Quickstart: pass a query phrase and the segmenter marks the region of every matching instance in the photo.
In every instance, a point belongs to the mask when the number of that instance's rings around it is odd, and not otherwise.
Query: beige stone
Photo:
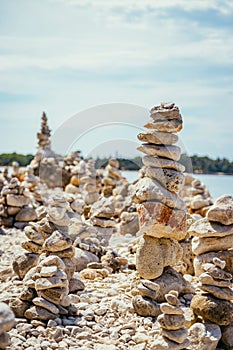
[[[228,280],[219,280],[215,279],[208,273],[203,273],[199,276],[199,280],[202,284],[206,284],[219,287],[229,287],[231,288],[233,286],[231,282]]]
[[[146,155],[147,156],[142,157],[142,161],[145,166],[148,166],[157,168],[161,168],[172,169],[182,173],[185,171],[185,167],[181,164],[173,160],[161,157],[158,157]]]
[[[170,340],[166,338],[161,335],[157,336],[156,335],[156,339],[150,346],[151,350],[176,350],[187,349],[189,342],[188,338],[182,343],[180,344]]]
[[[171,208],[184,209],[186,208],[186,205],[182,199],[180,199],[178,195],[174,193],[172,193],[165,189],[158,181],[145,177],[141,179],[135,184],[135,185],[132,191],[132,197],[135,202],[140,203],[144,202],[145,201],[158,201],[166,205]]]
[[[176,261],[180,259],[182,255],[182,249],[179,244],[175,240],[163,238],[159,239],[150,237],[149,236],[145,236],[140,239],[136,255],[136,267],[139,274],[142,278],[149,279],[153,279],[159,277],[163,272],[164,267],[170,265],[175,265]]]
[[[26,222],[33,221],[37,219],[37,215],[35,209],[33,208],[28,207],[26,208],[22,208],[18,213],[16,216],[15,220],[18,221],[22,222]]]
[[[51,277],[55,275],[57,273],[58,269],[56,265],[53,265],[49,266],[43,266],[40,271],[40,276],[43,277]]]
[[[168,191],[177,193],[183,188],[184,182],[184,177],[183,173],[178,172],[172,169],[158,168],[148,166],[143,168],[143,169],[145,176],[149,177],[158,181],[165,187]]]
[[[233,244],[233,234],[230,235],[222,237],[208,237],[204,238],[194,237],[192,240],[192,248],[193,252],[195,255],[199,255],[207,252],[212,251],[227,250],[232,248]]]
[[[184,342],[188,336],[188,331],[183,327],[180,328],[176,330],[169,330],[162,328],[161,334],[165,337],[172,341],[173,341],[180,344]]]
[[[208,220],[218,222],[224,225],[233,225],[233,197],[229,195],[223,195],[217,199],[212,207],[208,210],[207,215]]]
[[[72,242],[69,236],[63,232],[58,230],[55,230],[50,237],[46,239],[43,245],[43,248],[51,252],[59,252],[67,249],[71,247],[72,246]]]
[[[155,156],[163,157],[177,161],[180,159],[181,150],[178,146],[172,145],[162,146],[164,145],[156,145],[148,143],[145,143],[137,147],[137,150],[142,152],[148,155]]]
[[[141,295],[138,295],[134,297],[132,301],[133,306],[136,313],[141,316],[147,316],[156,317],[161,313],[159,304],[152,300],[143,298]]]
[[[159,202],[148,201],[140,204],[137,210],[139,217],[139,223],[140,229],[139,233],[158,238],[163,238],[161,237],[169,238],[173,238],[177,240],[181,240],[185,238],[186,234],[186,212],[182,210],[178,210],[172,209],[165,205]]]
[[[34,241],[26,241],[21,244],[22,248],[23,248],[31,253],[40,254],[43,252],[42,246],[38,244],[33,242]]]
[[[37,291],[40,290],[48,289],[52,288],[56,288],[61,287],[59,288],[64,288],[68,286],[68,282],[67,280],[63,280],[59,278],[55,277],[48,277],[46,278],[40,278],[36,280],[35,284],[35,288]]]
[[[190,350],[215,350],[219,341],[221,337],[221,330],[219,326],[215,324],[209,323],[195,323],[190,327],[189,332],[189,336],[190,344],[187,349]]]
[[[47,266],[56,265],[57,267],[58,268],[63,270],[65,269],[65,265],[62,259],[58,257],[55,255],[50,255],[47,257],[43,257],[41,261],[40,259],[39,266],[44,267],[42,266]]]
[[[177,315],[181,315],[183,314],[183,310],[179,307],[172,305],[168,303],[161,303],[160,306],[161,311],[165,314]]]
[[[20,279],[23,279],[28,271],[32,268],[37,265],[39,259],[39,255],[37,254],[30,253],[26,253],[24,254],[19,256],[14,260],[12,265],[13,267],[14,272],[17,274]]]
[[[182,130],[182,121],[178,119],[173,119],[161,121],[154,121],[152,118],[143,126],[149,129],[155,129],[159,131],[165,132],[169,132],[173,133],[180,132],[178,131]]]
[[[34,306],[27,310],[26,310],[25,314],[24,314],[26,318],[33,320],[40,320],[47,321],[51,319],[55,319],[57,316],[57,315],[52,313],[46,309],[38,306]]]
[[[203,284],[199,287],[202,290],[211,294],[217,298],[225,300],[229,300],[229,301],[233,300],[233,290],[229,288],[225,287],[221,287],[209,285]]]
[[[18,207],[22,207],[29,204],[30,201],[29,198],[25,197],[26,196],[20,195],[8,194],[6,198],[7,202],[7,205],[12,206]]]
[[[147,130],[139,133],[137,136],[140,141],[149,143],[158,144],[170,145],[175,144],[178,140],[178,136],[175,134],[167,132],[162,132],[154,130]]]
[[[218,257],[226,262],[225,271],[230,273],[233,274],[233,250],[229,250],[227,251],[209,252],[195,257],[193,262],[194,264],[195,275],[198,276],[202,273],[204,272],[203,265],[204,263],[208,263],[212,262],[214,257]]]
[[[54,314],[59,314],[59,310],[56,306],[45,299],[40,297],[37,297],[32,300],[34,304],[35,305],[40,307],[46,309]]]
[[[215,222],[210,222],[207,218],[203,218],[199,220],[198,220],[191,225],[188,231],[190,235],[200,237],[222,237],[226,236],[231,235],[233,234],[233,225],[226,226]]]

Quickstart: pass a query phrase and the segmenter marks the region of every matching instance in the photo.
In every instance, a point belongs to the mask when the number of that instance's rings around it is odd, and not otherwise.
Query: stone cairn
[[[81,178],[85,176],[86,170],[86,163],[82,158],[79,163],[73,167],[72,166],[71,172],[71,176],[70,183],[66,186],[65,191],[65,192],[73,194],[81,194],[81,193],[83,189],[83,184],[81,180]]]
[[[233,198],[229,195],[223,195],[216,200],[213,206],[208,211],[205,218],[198,220],[192,224],[188,231],[191,237],[192,235],[192,250],[195,256],[194,261],[194,265],[195,275],[198,276],[203,272],[202,268],[202,264],[212,262],[213,258],[217,257],[226,262],[225,270],[233,274],[233,253],[232,249],[233,243]]]
[[[183,314],[183,310],[180,306],[181,304],[178,298],[178,291],[171,290],[168,294],[165,295],[166,302],[162,303],[160,306],[162,314],[158,316],[157,320],[159,324],[161,329],[160,334],[152,345],[152,349],[160,350],[171,349],[186,349],[189,344],[188,336],[188,332],[185,327],[185,318]]]
[[[86,204],[87,205],[91,205],[98,200],[99,196],[98,190],[97,187],[97,173],[95,167],[95,162],[93,159],[89,159],[86,165],[86,176],[82,178],[82,182],[86,181],[83,187],[84,193],[84,200]]]
[[[58,196],[55,196],[47,208],[47,215],[35,224],[31,223],[31,225],[25,228],[25,234],[29,240],[22,243],[22,247],[27,250],[30,254],[18,258],[13,265],[14,270],[23,280],[29,291],[23,293],[19,298],[23,301],[26,297],[27,302],[31,302],[32,306],[27,309],[24,314],[27,319],[34,320],[47,321],[63,315],[72,314],[73,310],[69,293],[75,290],[75,284],[80,286],[79,281],[73,278],[75,270],[75,264],[73,260],[75,252],[72,245],[72,241],[66,232],[70,219],[70,211],[68,203]],[[24,268],[22,272],[22,264]]]
[[[201,183],[202,182],[198,179],[193,179],[189,193],[190,197],[189,198],[189,203],[187,203],[187,205],[189,209],[190,214],[198,214],[204,217],[206,213],[210,207],[213,203],[213,201],[210,194],[205,185]]]
[[[10,344],[10,337],[8,333],[7,332],[11,330],[15,323],[15,318],[14,314],[8,305],[2,302],[0,302],[0,349],[6,349]]]
[[[182,129],[182,118],[178,108],[172,103],[164,103],[151,109],[151,119],[145,126],[147,130],[138,134],[138,139],[145,142],[137,149],[146,154],[142,159],[144,166],[142,174],[144,175],[135,185],[133,193],[133,200],[138,203],[139,227],[139,235],[141,235],[136,254],[136,266],[139,277],[143,279],[138,290],[138,294],[133,299],[133,305],[137,313],[144,316],[158,316],[160,309],[155,301],[164,302],[164,296],[171,288],[171,284],[168,290],[160,291],[156,290],[158,282],[165,283],[173,283],[178,289],[178,293],[183,292],[187,285],[182,276],[172,268],[182,257],[182,249],[178,241],[183,240],[186,236],[186,219],[185,204],[178,194],[182,187],[184,182],[183,167],[178,161],[180,157],[181,149],[173,144],[178,141],[178,137],[175,133]]]
[[[14,226],[18,228],[23,228],[29,221],[33,221],[37,220],[37,215],[35,210],[32,205],[32,200],[30,197],[30,192],[22,186],[17,178],[12,178],[9,183],[5,185],[2,189],[0,199],[0,221],[2,225],[10,227]]]
[[[112,159],[109,160],[107,165],[105,168],[106,176],[103,178],[102,183],[103,187],[102,188],[102,194],[107,197],[112,195],[112,192],[121,179],[122,177],[121,173],[119,169],[119,163],[117,159],[112,158]]]

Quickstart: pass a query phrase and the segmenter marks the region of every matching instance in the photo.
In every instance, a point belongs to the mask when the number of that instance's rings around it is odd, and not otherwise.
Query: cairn
[[[93,159],[89,159],[86,165],[86,176],[82,177],[83,189],[85,191],[84,198],[86,205],[91,205],[98,200],[99,196],[98,190],[97,187],[97,173],[95,167],[95,162]]]
[[[189,344],[188,336],[188,332],[185,327],[185,318],[183,314],[183,310],[180,306],[180,302],[178,298],[178,291],[171,290],[168,294],[165,295],[166,302],[162,303],[160,306],[162,314],[158,316],[157,321],[160,326],[160,334],[152,345],[152,349],[157,350],[174,349],[186,349]]]
[[[213,201],[210,194],[205,185],[201,183],[202,182],[198,179],[194,179],[191,184],[192,188],[191,186],[189,193],[190,193],[190,201],[188,205],[190,214],[198,214],[202,216],[203,218],[206,214],[206,213],[210,207],[213,203]]]
[[[179,242],[186,237],[186,219],[185,204],[179,196],[179,192],[182,188],[184,181],[184,166],[178,163],[181,151],[179,147],[174,145],[178,141],[178,137],[175,133],[182,129],[182,118],[178,108],[174,103],[164,103],[151,109],[151,119],[145,126],[147,130],[138,134],[138,140],[145,142],[137,149],[146,154],[142,159],[144,166],[142,170],[142,177],[136,184],[133,193],[133,200],[138,204],[139,226],[139,235],[141,235],[136,254],[136,266],[139,276],[144,279],[144,284],[143,289],[139,288],[138,293],[133,300],[133,304],[136,311],[139,315],[156,316],[160,313],[159,307],[156,303],[156,300],[162,302],[167,291],[164,291],[159,298],[153,293],[153,289],[160,279],[164,279],[165,283],[172,282],[176,287],[179,293],[184,292],[184,289],[188,287],[182,276],[172,268],[182,257],[183,252]],[[151,291],[151,282],[154,283]]]
[[[105,168],[106,175],[102,180],[102,186],[103,184],[102,190],[102,194],[107,197],[112,195],[113,190],[117,185],[122,178],[121,171],[120,173],[119,167],[119,163],[117,159],[111,158],[108,162],[107,166]]]
[[[37,215],[35,210],[32,204],[32,198],[30,198],[30,193],[24,186],[20,184],[19,180],[16,178],[12,178],[9,183],[3,186],[1,193],[0,200],[1,205],[0,206],[0,218],[1,224],[5,226],[10,227],[14,226],[18,228],[22,228],[29,223],[28,222],[37,220]]]
[[[11,330],[13,327],[15,323],[15,318],[14,314],[8,305],[2,302],[0,302],[0,349],[6,349],[10,344],[10,337],[8,333],[7,332]]]

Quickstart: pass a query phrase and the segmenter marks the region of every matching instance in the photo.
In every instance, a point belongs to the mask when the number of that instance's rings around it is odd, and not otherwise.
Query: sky
[[[183,149],[189,154],[207,155],[213,158],[224,157],[233,160],[232,148],[233,114],[233,0],[19,0],[0,0],[0,153],[7,152],[36,153],[36,134],[39,130],[42,111],[46,111],[53,134],[53,147],[66,154],[73,149],[81,149],[84,156],[110,155],[127,156],[139,155],[136,149],[138,144],[136,136],[148,119],[149,109],[163,101],[174,101],[179,107],[183,118],[184,126],[180,136]]]

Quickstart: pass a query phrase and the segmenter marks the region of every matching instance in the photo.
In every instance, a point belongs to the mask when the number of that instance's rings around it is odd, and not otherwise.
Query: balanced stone
[[[149,129],[155,129],[159,131],[166,132],[171,132],[171,133],[175,132],[175,133],[180,131],[181,129],[182,131],[182,120],[176,119],[171,119],[155,121],[152,117],[144,126]]]
[[[179,329],[184,325],[185,319],[182,313],[182,315],[173,314],[175,315],[169,314],[162,314],[158,316],[157,320],[162,328],[169,330],[175,330]]]
[[[169,145],[165,146],[161,145],[155,145],[151,143],[145,143],[137,147],[137,151],[138,150],[148,155],[164,157],[165,158],[171,159],[175,161],[178,161],[180,158],[181,151],[180,147],[173,145]]]
[[[172,341],[176,342],[176,343],[180,344],[184,342],[188,336],[188,330],[187,332],[186,328],[182,327],[175,330],[168,330],[164,328],[162,328],[161,332],[162,336],[166,337],[167,338]]]
[[[189,332],[189,336],[190,344],[187,349],[190,350],[216,350],[217,346],[218,343],[221,337],[221,330],[219,326],[215,324],[211,323],[195,323],[190,327]]]
[[[160,106],[156,106],[151,109],[150,112],[151,117],[155,120],[162,120],[173,119],[177,119],[182,120],[182,118],[178,107],[173,104],[169,105],[169,107],[165,104],[161,104]]]
[[[227,250],[232,248],[233,244],[233,234],[230,235],[222,237],[208,237],[204,238],[194,237],[192,240],[192,248],[193,252],[195,255],[199,255],[207,252],[212,251]]]
[[[227,226],[217,222],[211,221],[210,222],[207,217],[202,219],[198,220],[192,224],[188,231],[191,236],[203,237],[222,237],[226,236],[231,235],[233,234],[233,224]]]
[[[148,166],[143,168],[143,173],[144,171],[145,176],[152,178],[160,182],[165,188],[171,192],[175,192],[175,193],[179,192],[182,188],[184,184],[184,175],[181,173],[172,169],[160,168],[156,168]]]
[[[212,207],[208,210],[207,215],[208,220],[221,223],[221,224],[226,225],[232,225],[233,223],[233,197],[229,195],[223,195],[217,199]]]
[[[46,239],[43,245],[43,249],[44,248],[48,251],[53,252],[62,251],[67,249],[71,247],[72,246],[72,242],[68,235],[62,232],[63,231],[55,230],[50,237]]]
[[[229,301],[233,300],[233,290],[229,288],[225,287],[221,287],[208,285],[206,284],[202,284],[200,287],[200,289],[211,294],[217,298],[225,300],[229,300]]]
[[[181,164],[173,160],[161,157],[157,157],[147,155],[142,158],[143,165],[157,168],[161,168],[172,169],[182,173],[185,171],[185,167]]]
[[[174,238],[178,240],[182,240],[186,235],[186,212],[181,210],[176,209],[172,209],[163,204],[159,202],[152,202],[149,201],[141,203],[138,207],[138,210],[140,230],[140,234],[142,233],[153,237],[160,238],[164,237],[169,238]]]
[[[52,303],[48,301],[43,298],[39,297],[37,297],[32,300],[34,304],[35,305],[40,307],[46,309],[54,314],[58,314],[59,313],[59,309]]]
[[[154,130],[147,130],[138,134],[137,136],[140,141],[154,144],[163,145],[171,145],[176,143],[177,141],[178,143],[178,136],[175,134],[168,132],[162,132]]]

